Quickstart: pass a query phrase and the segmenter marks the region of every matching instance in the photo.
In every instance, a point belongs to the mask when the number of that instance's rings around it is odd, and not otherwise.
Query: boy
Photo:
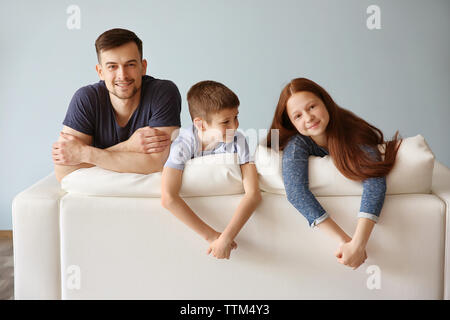
[[[239,124],[237,117],[238,115],[239,99],[230,89],[220,83],[212,81],[203,81],[192,86],[187,95],[189,110],[193,123],[188,129],[180,130],[180,134],[172,143],[168,160],[165,164],[162,175],[162,205],[211,244],[206,252],[219,259],[229,259],[231,250],[238,247],[233,240],[261,201],[256,166],[250,162],[249,149],[244,136],[236,130]],[[179,195],[182,181],[182,175],[185,163],[195,157],[226,152],[232,152],[238,154],[245,194],[238,206],[230,222],[222,233],[216,231],[198,217],[189,207]]]

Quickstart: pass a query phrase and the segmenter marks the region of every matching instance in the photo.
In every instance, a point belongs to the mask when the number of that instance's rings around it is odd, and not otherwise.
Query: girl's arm
[[[312,227],[316,226],[333,238],[339,243],[350,241],[350,237],[334,222],[309,189],[308,164],[309,157],[312,153],[308,144],[296,135],[287,145],[283,152],[282,169],[284,183],[288,200],[308,221],[309,225]]]
[[[365,218],[359,218],[355,232],[351,241],[357,246],[365,249],[366,246],[372,231],[375,224],[373,220]]]
[[[352,240],[352,238],[347,235],[335,222],[332,218],[329,217],[321,223],[316,226],[322,231],[327,234],[332,238],[333,238],[341,245]]]
[[[368,178],[363,181],[363,193],[362,193],[360,209],[358,216],[360,218],[367,218],[377,222],[384,203],[385,196],[386,192],[386,177],[377,177],[373,178]],[[381,161],[381,155],[372,148],[368,146],[361,147],[373,160],[377,161]]]
[[[363,193],[361,199],[360,211],[358,215],[359,218],[355,232],[351,241],[342,245],[336,254],[339,262],[350,267],[357,268],[364,262],[367,257],[365,249],[374,226],[378,219],[384,203],[386,188],[386,177],[378,177],[376,178],[369,178],[363,181]],[[379,156],[373,149],[366,147],[364,149],[375,159],[381,160]]]

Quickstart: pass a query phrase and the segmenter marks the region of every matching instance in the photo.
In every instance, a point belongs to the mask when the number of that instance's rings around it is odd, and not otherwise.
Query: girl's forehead
[[[302,110],[309,106],[309,105],[318,101],[319,99],[316,95],[310,92],[304,91],[300,91],[302,92],[297,92],[295,93],[288,99],[287,104],[287,108],[290,109],[302,109]]]

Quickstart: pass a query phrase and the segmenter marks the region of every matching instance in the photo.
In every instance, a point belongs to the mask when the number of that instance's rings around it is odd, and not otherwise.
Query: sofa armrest
[[[439,197],[445,203],[446,207],[446,211],[445,242],[445,255],[444,278],[444,299],[450,299],[450,169],[445,166],[436,160],[435,162],[433,173],[432,184],[432,193]]]
[[[59,209],[59,200],[65,193],[61,188],[54,174],[50,174],[22,192],[15,197],[12,204],[14,267],[14,283],[15,299],[60,299],[61,295],[60,264]]]

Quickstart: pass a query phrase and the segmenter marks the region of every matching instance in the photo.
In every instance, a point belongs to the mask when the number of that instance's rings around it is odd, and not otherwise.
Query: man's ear
[[[198,131],[202,131],[201,132],[205,130],[204,121],[202,118],[198,117],[197,117],[193,119],[193,123],[195,127],[196,127]]]
[[[142,62],[142,76],[146,75],[147,73],[147,68],[148,64],[146,59],[143,59]]]
[[[96,70],[100,79],[100,80],[104,80],[102,66],[99,64],[96,65]]]

